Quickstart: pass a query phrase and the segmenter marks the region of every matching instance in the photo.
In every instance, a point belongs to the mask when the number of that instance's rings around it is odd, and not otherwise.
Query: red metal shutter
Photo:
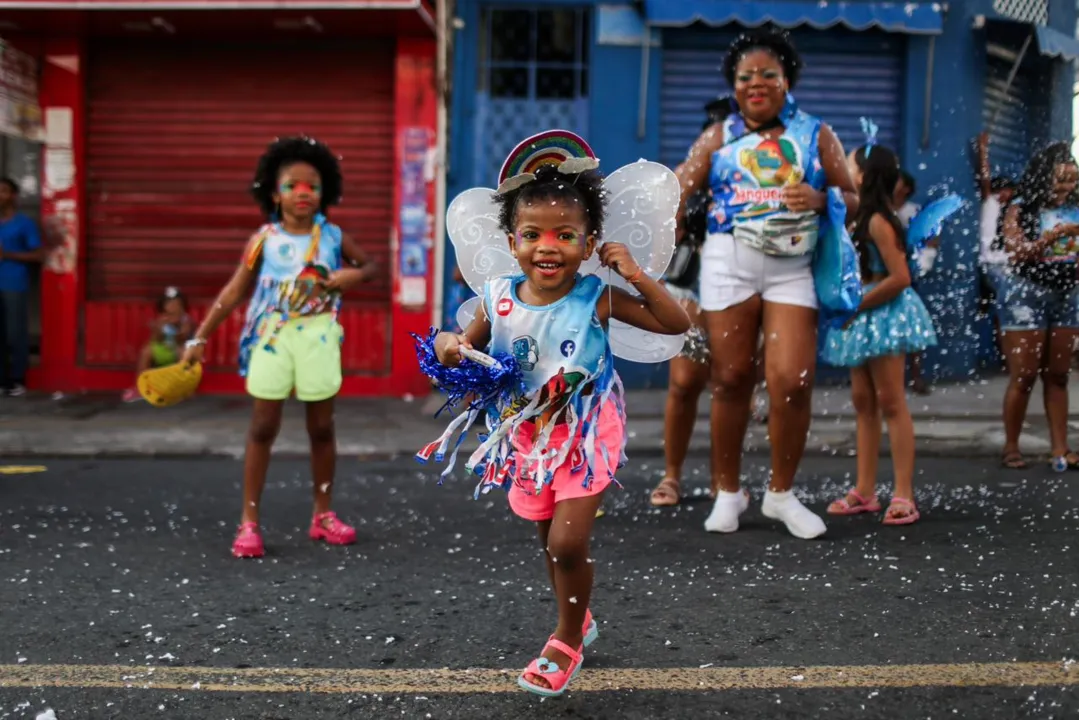
[[[392,44],[369,40],[344,47],[306,44],[290,47],[277,42],[246,46],[183,45],[170,42],[127,44],[105,40],[92,50],[88,67],[86,297],[82,339],[85,366],[130,366],[144,341],[154,301],[169,285],[179,286],[192,302],[194,315],[200,316],[235,269],[246,241],[263,220],[248,191],[259,155],[275,137],[303,133],[327,142],[342,158],[344,201],[330,216],[359,242],[384,271],[378,280],[349,295],[340,319],[352,341],[345,344],[345,372],[379,375],[389,374],[391,297],[389,260],[392,219],[394,146],[394,54]],[[212,344],[210,365],[234,367],[238,318],[233,317]]]

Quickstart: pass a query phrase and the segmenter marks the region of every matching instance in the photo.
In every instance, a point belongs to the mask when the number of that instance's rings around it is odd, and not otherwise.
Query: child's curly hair
[[[272,216],[275,210],[275,203],[273,198],[281,171],[298,163],[310,164],[319,174],[321,181],[320,211],[325,214],[330,206],[338,204],[341,198],[343,181],[339,161],[327,145],[313,138],[301,136],[295,137],[279,138],[269,145],[266,151],[259,159],[250,192],[266,217]]]
[[[603,186],[603,176],[597,171],[587,171],[575,174],[563,174],[554,166],[542,166],[535,171],[536,179],[518,188],[503,194],[496,194],[494,198],[499,207],[499,220],[501,228],[510,235],[515,231],[517,209],[522,202],[529,203],[536,201],[557,201],[569,204],[577,203],[584,212],[589,234],[600,238],[602,234],[607,194]]]

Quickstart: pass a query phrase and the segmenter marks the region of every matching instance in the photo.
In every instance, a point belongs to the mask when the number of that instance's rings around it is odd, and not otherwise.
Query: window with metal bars
[[[588,94],[588,64],[589,10],[577,8],[557,8],[547,9],[490,7],[483,12],[480,35],[478,89],[493,98],[548,100],[585,98]]]
[[[1049,0],[994,0],[993,8],[997,13],[1018,21],[1044,25],[1048,23]]]

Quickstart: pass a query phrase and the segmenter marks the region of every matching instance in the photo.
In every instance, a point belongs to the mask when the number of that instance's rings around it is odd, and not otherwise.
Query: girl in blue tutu
[[[821,359],[832,365],[851,368],[852,398],[857,418],[857,486],[844,497],[832,503],[827,510],[832,515],[849,515],[882,510],[876,492],[876,478],[883,419],[888,425],[895,480],[894,496],[883,518],[884,525],[908,525],[920,519],[912,491],[915,451],[913,424],[904,392],[905,357],[936,344],[936,335],[928,312],[912,285],[903,228],[892,206],[893,191],[900,176],[897,156],[887,148],[871,145],[851,153],[851,173],[859,190],[860,204],[853,226],[853,239],[859,251],[865,290],[858,314],[843,327],[828,331]]]

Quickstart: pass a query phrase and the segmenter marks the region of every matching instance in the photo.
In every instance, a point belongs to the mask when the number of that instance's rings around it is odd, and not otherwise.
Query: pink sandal
[[[232,547],[232,554],[238,558],[256,558],[263,557],[265,553],[264,545],[258,524],[253,522],[244,522],[240,526]]]
[[[526,691],[546,697],[557,697],[562,695],[566,690],[570,681],[579,673],[583,660],[583,646],[576,651],[551,635],[546,647],[555,649],[565,654],[571,660],[569,668],[563,670],[556,664],[544,657],[535,658],[518,678],[518,685]],[[525,678],[529,676],[541,676],[549,682],[550,687],[544,687],[533,683]]]
[[[593,616],[590,610],[586,610],[586,614],[583,626],[583,647],[587,648],[598,638],[599,634],[598,629],[598,625]]]
[[[920,513],[913,502],[902,498],[894,497],[891,502],[885,516],[882,521],[884,525],[908,525],[918,521],[920,517]],[[905,511],[905,515],[892,515],[893,507],[898,511]]]
[[[332,545],[349,545],[356,542],[357,536],[355,529],[339,520],[333,511],[329,511],[314,516],[309,533],[309,538],[316,541],[323,540]]]
[[[868,499],[864,498],[856,490],[850,490],[847,495],[842,498],[831,503],[827,509],[828,514],[848,516],[863,513],[876,513],[882,510],[878,497],[875,495]],[[851,504],[847,498],[853,498],[858,502]]]

